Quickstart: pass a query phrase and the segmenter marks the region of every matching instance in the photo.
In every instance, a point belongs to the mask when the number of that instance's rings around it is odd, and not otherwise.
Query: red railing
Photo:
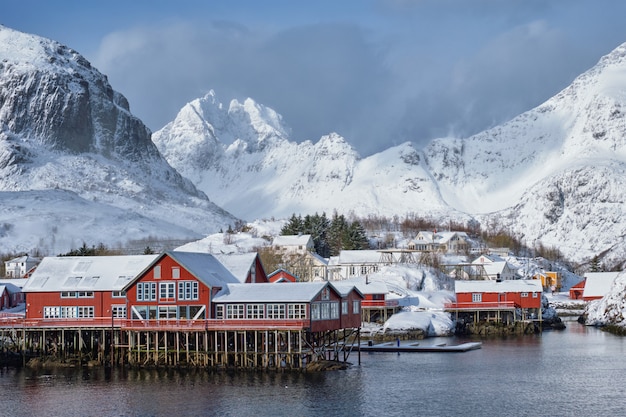
[[[464,302],[444,303],[444,310],[501,310],[508,309],[506,310],[514,309],[518,306],[512,301],[504,301],[500,302]]]
[[[186,319],[139,319],[133,320],[104,317],[91,318],[37,319],[27,319],[22,316],[4,317],[0,315],[0,328],[110,328],[134,330],[148,329],[153,330],[289,330],[303,329],[310,327],[310,321],[301,319],[253,320],[240,319],[236,320],[200,319],[196,320]]]

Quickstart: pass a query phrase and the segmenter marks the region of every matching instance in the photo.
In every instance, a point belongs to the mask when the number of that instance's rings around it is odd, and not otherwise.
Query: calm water
[[[379,353],[362,355],[362,364],[348,370],[314,374],[286,373],[223,373],[163,371],[146,371],[62,370],[51,372],[3,369],[0,373],[0,416],[7,416],[249,416],[325,416],[338,415],[375,416],[480,416],[617,416],[626,414],[626,360],[626,338],[618,337],[571,322],[564,332],[547,332],[542,335],[485,340],[482,349],[463,353]],[[445,338],[447,344],[465,341]]]

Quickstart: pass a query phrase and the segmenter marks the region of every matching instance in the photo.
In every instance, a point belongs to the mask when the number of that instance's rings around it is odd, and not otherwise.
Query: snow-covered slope
[[[0,238],[0,242],[6,252],[25,244],[25,236],[16,234],[34,212],[59,229],[54,246],[50,235],[41,230],[40,238],[56,252],[72,248],[59,243],[73,240],[105,243],[124,241],[124,230],[130,230],[128,237],[196,237],[216,230],[234,221],[234,217],[214,204],[187,179],[174,170],[160,154],[150,139],[150,132],[141,121],[131,114],[126,99],[109,85],[108,80],[75,51],[55,42],[0,26],[0,194],[0,199],[24,207],[24,212],[9,216],[9,210],[3,205],[4,234]],[[35,194],[25,192],[57,189],[74,192],[67,206],[62,211],[54,201],[55,196],[68,201],[66,193],[40,193],[42,205],[31,207]],[[64,214],[70,206],[78,210],[75,217]],[[76,220],[90,217],[93,222]]]
[[[626,221],[622,220],[626,190],[623,186],[626,158],[626,47],[625,43],[600,60],[598,64],[580,76],[567,88],[541,105],[503,124],[468,138],[442,138],[434,140],[421,151],[408,142],[362,159],[342,137],[332,133],[315,143],[308,141],[297,143],[289,138],[289,130],[275,112],[249,99],[242,104],[234,100],[227,106],[220,103],[213,92],[185,106],[174,121],[152,136],[158,148],[170,163],[218,203],[240,217],[249,219],[337,210],[344,213],[398,215],[414,213],[434,218],[464,220],[474,217],[486,227],[492,225],[510,229],[529,246],[540,242],[545,246],[556,246],[569,258],[582,262],[599,253],[612,262],[625,258],[626,248],[622,242],[626,231]]]
[[[601,299],[592,301],[588,304],[583,315],[585,318],[585,324],[599,326],[613,325],[618,327],[622,332],[626,332],[626,272],[621,272],[615,279],[608,294]]]
[[[623,237],[626,233],[626,222],[622,221],[625,199],[624,176],[626,165],[626,43],[601,59],[599,63],[550,100],[502,125],[466,139],[439,139],[430,144],[425,151],[429,165],[445,199],[458,209],[474,213],[490,213],[479,218],[486,222],[488,218],[498,219],[499,224],[515,232],[530,245],[539,240],[543,245],[558,247],[569,258],[581,260],[606,252],[606,261],[624,260],[626,253]]]

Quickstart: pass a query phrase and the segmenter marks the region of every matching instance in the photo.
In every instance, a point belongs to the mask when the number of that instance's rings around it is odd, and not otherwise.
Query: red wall
[[[133,305],[202,305],[206,305],[207,318],[212,318],[210,288],[198,280],[188,271],[176,262],[170,256],[165,255],[153,266],[136,280],[132,286],[127,291],[128,306],[127,313],[129,318],[132,317],[130,312]],[[198,281],[198,300],[177,300],[178,289],[176,284],[175,291],[175,301],[159,301],[159,295],[158,282],[178,282],[180,281]],[[157,297],[156,301],[137,301],[137,289],[136,287],[139,282],[157,282]],[[161,278],[154,279],[154,266],[161,265]],[[172,267],[179,267],[180,271],[180,278],[176,279],[172,278]]]
[[[515,292],[508,292],[503,295],[499,293],[490,293],[486,292],[482,294],[482,303],[513,302],[516,307],[527,308],[541,308],[541,293],[536,293],[538,297],[533,297],[533,293],[529,292],[527,297],[521,297],[521,293]],[[472,293],[456,293],[457,303],[471,303],[478,305],[482,304],[480,303],[472,303]]]

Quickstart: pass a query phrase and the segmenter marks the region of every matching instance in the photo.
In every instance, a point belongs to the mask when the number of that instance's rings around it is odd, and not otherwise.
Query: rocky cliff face
[[[206,196],[167,163],[151,140],[151,133],[141,121],[131,114],[127,100],[112,88],[106,77],[93,68],[87,60],[75,51],[56,42],[19,32],[0,26],[0,191],[18,191],[64,189],[75,193],[87,201],[107,204],[133,216],[145,216],[145,229],[131,236],[136,239],[140,234],[156,236],[160,233],[154,222],[162,222],[167,235],[178,227],[177,236],[195,236],[216,231],[234,221],[234,217],[210,202]],[[90,230],[76,231],[89,241]],[[120,219],[118,227],[124,228],[124,220]],[[107,242],[107,236],[98,236],[103,241]]]

